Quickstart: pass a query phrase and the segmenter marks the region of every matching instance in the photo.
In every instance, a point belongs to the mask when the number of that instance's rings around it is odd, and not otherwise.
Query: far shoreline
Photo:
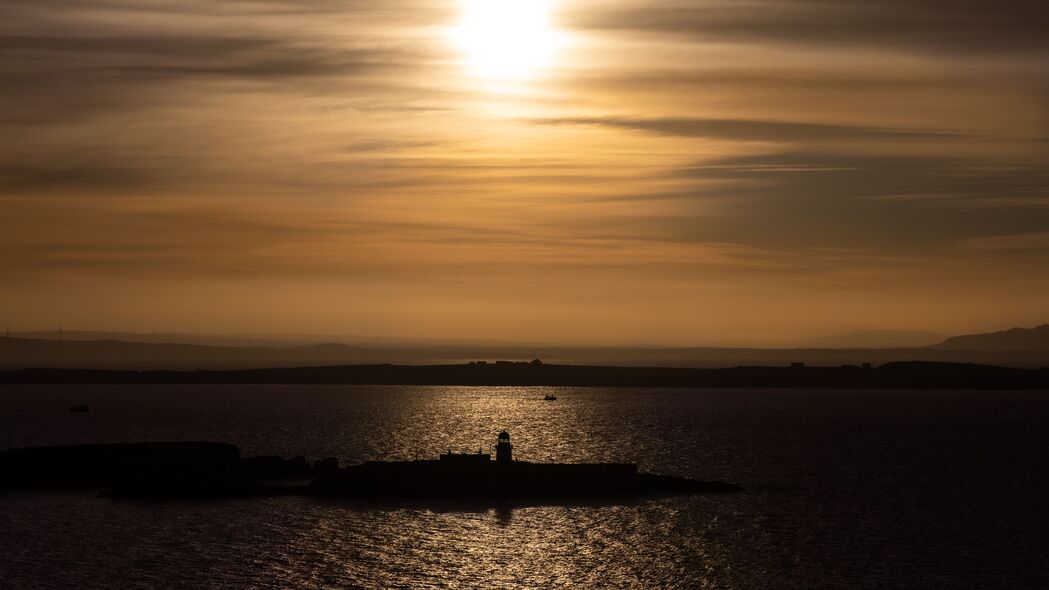
[[[974,364],[925,362],[921,361],[888,363],[877,367],[850,365],[832,367],[795,364],[788,366],[742,366],[718,369],[544,364],[536,361],[431,365],[401,365],[385,364],[225,370],[121,370],[41,368],[0,371],[0,385],[32,384],[37,385],[114,384],[138,385],[161,384],[225,384],[256,385],[303,384],[475,386],[534,386],[742,388],[889,389],[1016,389],[1049,390],[1049,368],[1028,369]]]

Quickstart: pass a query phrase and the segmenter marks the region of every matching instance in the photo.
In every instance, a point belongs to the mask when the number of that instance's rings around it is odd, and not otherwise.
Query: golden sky
[[[950,333],[1044,323],[1049,317],[1049,7],[1044,1],[932,0],[623,1],[618,0],[5,0],[0,3],[0,271],[0,318],[15,330],[55,327],[149,331],[336,333],[577,343],[763,344],[864,328],[935,330]]]

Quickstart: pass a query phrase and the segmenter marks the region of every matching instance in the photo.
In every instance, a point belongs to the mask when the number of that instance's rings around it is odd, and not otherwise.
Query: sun
[[[550,21],[551,11],[551,2],[547,0],[460,0],[461,20],[450,31],[452,43],[462,51],[471,70],[479,76],[500,80],[520,80],[532,77],[549,64],[557,45],[558,35]]]

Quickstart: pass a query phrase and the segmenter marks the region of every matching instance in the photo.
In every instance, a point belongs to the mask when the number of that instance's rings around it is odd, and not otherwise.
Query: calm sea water
[[[702,390],[554,388],[298,386],[0,387],[0,426],[16,446],[152,440],[209,440],[236,443],[244,453],[338,457],[343,464],[373,459],[431,458],[443,450],[488,448],[501,428],[512,433],[517,458],[536,461],[635,461],[646,471],[737,482],[748,490],[738,495],[681,497],[605,506],[572,505],[469,510],[454,506],[370,508],[298,497],[171,503],[115,502],[81,492],[33,494],[0,491],[0,588],[1042,588],[1049,587],[1049,392]],[[89,403],[89,414],[69,414],[65,406]],[[540,400],[546,392],[560,397],[555,403]]]

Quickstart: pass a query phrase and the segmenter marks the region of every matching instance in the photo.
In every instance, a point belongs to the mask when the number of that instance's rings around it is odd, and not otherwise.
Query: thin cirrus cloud
[[[703,325],[714,340],[738,319],[800,335],[811,321],[852,322],[851,308],[888,283],[895,286],[882,316],[902,313],[915,329],[955,330],[946,309],[929,308],[940,324],[920,323],[923,298],[981,280],[988,297],[950,309],[967,317],[993,319],[999,299],[1036,312],[1040,301],[1020,284],[1049,265],[1043,243],[1049,212],[1046,4],[1032,1],[860,0],[559,2],[554,16],[566,42],[546,71],[511,88],[478,77],[446,36],[460,5],[432,0],[7,0],[0,3],[0,130],[13,140],[0,145],[0,205],[9,228],[0,238],[0,266],[20,284],[0,286],[0,301],[12,309],[62,303],[68,284],[90,319],[91,296],[116,280],[170,280],[187,301],[219,281],[245,293],[248,279],[273,280],[281,297],[305,302],[316,328],[331,317],[453,326],[456,336],[507,337],[542,329],[553,339],[572,336],[573,319],[586,314],[594,331],[623,321],[623,331],[648,342],[686,342]],[[313,298],[342,301],[344,292],[359,294],[345,312],[312,306]],[[211,318],[219,307],[236,318],[238,303],[214,298]],[[731,300],[737,315],[706,312]],[[780,312],[783,293],[795,295],[791,313]],[[668,310],[663,323],[644,321],[656,309]],[[141,298],[141,315],[164,315]],[[326,296],[308,290],[313,282],[330,284]]]
[[[291,78],[354,74],[394,67],[406,53],[372,48],[334,48],[296,43],[294,39],[257,36],[248,37],[190,34],[163,36],[141,36],[72,37],[7,35],[0,38],[0,48],[12,60],[22,57],[24,64],[35,63],[68,72],[122,74],[133,80],[147,81],[152,76],[188,77],[199,76],[222,76],[252,78]]]
[[[170,3],[166,2],[91,0],[82,1],[52,0],[28,2],[13,0],[0,6],[0,86],[7,102],[45,98],[54,90],[75,103],[75,93],[92,96],[101,109],[109,99],[116,103],[139,90],[153,90],[163,83],[217,80],[267,82],[282,85],[281,92],[294,91],[292,84],[314,78],[348,79],[386,75],[392,83],[397,71],[419,66],[427,60],[410,41],[383,40],[381,32],[361,27],[354,19],[374,12],[372,2],[313,2],[259,1]],[[340,35],[334,25],[311,30],[310,24],[335,15],[348,27],[368,34],[355,36]],[[288,20],[272,13],[293,10],[301,16]],[[62,109],[54,108],[51,116],[62,118]]]
[[[164,103],[194,100],[198,97],[183,95],[183,89],[171,85],[197,83],[221,83],[230,88],[250,83],[280,85],[285,93],[290,84],[302,85],[319,79],[375,77],[415,63],[409,51],[387,48],[328,47],[290,37],[166,32],[156,36],[106,36],[0,35],[0,50],[5,56],[0,62],[0,122],[16,125],[36,124],[45,126],[106,113],[138,111]]]
[[[898,252],[907,252],[965,242],[974,232],[1031,231],[1049,224],[1049,199],[1045,199],[1049,178],[1043,167],[987,167],[963,158],[878,155],[838,155],[784,151],[776,154],[731,157],[682,168],[677,173],[694,183],[694,198],[717,198],[741,223],[731,232],[760,244],[771,239],[776,243],[812,246],[841,246]],[[726,231],[713,224],[707,232]]]
[[[392,97],[404,88],[402,80],[430,60],[410,42],[385,40],[376,32],[348,39],[330,28],[313,30],[303,24],[325,18],[355,19],[375,8],[364,2],[312,3],[269,1],[171,3],[98,0],[25,2],[14,0],[0,7],[0,126],[23,139],[0,147],[0,189],[9,194],[46,194],[50,191],[81,194],[197,190],[202,183],[237,192],[237,185],[290,185],[312,177],[323,184],[322,175],[311,175],[292,155],[280,152],[290,143],[271,132],[286,121],[289,103],[293,113],[311,98],[330,96],[346,88],[374,103],[404,103]],[[374,175],[347,167],[357,173],[349,186],[374,183]],[[299,137],[317,135],[306,126]],[[333,138],[330,143],[351,143],[344,138]],[[262,170],[251,161],[268,161]]]
[[[569,17],[575,27],[632,31],[656,35],[667,34],[731,41],[807,45],[873,46],[911,51],[926,51],[971,54],[1002,54],[1040,52],[1049,49],[1049,40],[1045,34],[1049,21],[1049,6],[1038,0],[890,0],[875,2],[856,0],[786,0],[746,2],[664,2],[642,5],[611,4],[607,7],[582,11]]]
[[[1049,232],[1027,234],[992,236],[988,236],[970,239],[965,244],[969,249],[994,251],[1001,250],[1049,250]]]
[[[957,137],[959,133],[912,129],[883,128],[849,125],[781,121],[699,118],[629,118],[607,117],[575,117],[570,118],[540,119],[533,121],[540,124],[563,125],[600,126],[641,131],[674,136],[725,139],[740,141],[793,141],[931,138]]]

